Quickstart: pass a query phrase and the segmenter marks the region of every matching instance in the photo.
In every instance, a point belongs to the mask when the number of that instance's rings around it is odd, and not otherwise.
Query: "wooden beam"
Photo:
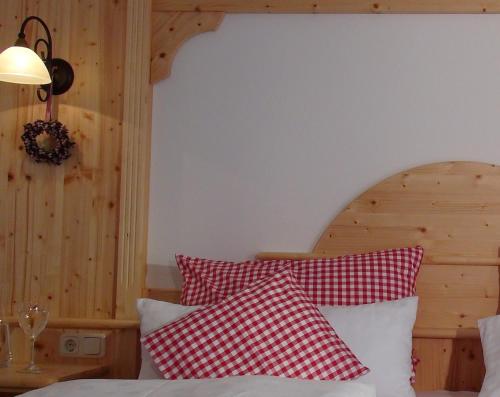
[[[60,318],[49,318],[47,328],[76,329],[125,329],[132,328],[134,329],[139,327],[139,320],[126,320],[104,319],[76,318]],[[19,323],[17,317],[5,317],[5,321],[15,326]]]
[[[222,21],[224,14],[219,12],[153,12],[152,23],[151,83],[155,83],[170,76],[173,61],[178,50],[182,44],[192,37],[205,32],[216,30]]]
[[[478,1],[474,0],[342,0],[213,0],[153,0],[153,10],[173,12],[179,11],[190,12],[194,11],[236,13],[423,13],[500,13],[500,2],[495,0]]]
[[[416,327],[413,331],[413,338],[432,339],[479,339],[480,337],[479,330],[476,328],[452,328],[448,329],[444,328],[422,328]]]

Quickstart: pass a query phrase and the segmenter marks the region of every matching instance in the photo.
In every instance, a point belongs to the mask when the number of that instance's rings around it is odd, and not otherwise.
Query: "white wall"
[[[174,252],[207,257],[235,259],[247,258],[262,250],[309,251],[331,218],[356,196],[381,179],[407,168],[430,162],[457,159],[500,163],[500,16],[334,15],[229,15],[217,32],[199,36],[182,47],[175,61],[172,76],[155,87],[149,246],[149,263],[155,265],[172,264]],[[149,286],[173,286],[179,282],[176,272],[164,267],[150,266]]]

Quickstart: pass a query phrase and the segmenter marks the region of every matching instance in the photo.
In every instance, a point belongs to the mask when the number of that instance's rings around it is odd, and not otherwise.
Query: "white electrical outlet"
[[[76,356],[78,355],[79,347],[79,339],[78,335],[69,335],[63,334],[60,339],[60,351],[61,355],[70,356]]]
[[[76,357],[97,358],[105,356],[106,334],[102,333],[66,333],[61,335],[59,342],[59,351],[61,356]]]

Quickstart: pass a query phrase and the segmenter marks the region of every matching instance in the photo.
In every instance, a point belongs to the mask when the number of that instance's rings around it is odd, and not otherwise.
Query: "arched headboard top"
[[[373,186],[353,201],[337,216],[325,230],[313,250],[313,254],[339,255],[412,245],[422,245],[425,249],[425,263],[445,264],[450,263],[460,264],[495,265],[499,263],[500,235],[500,166],[477,162],[451,161],[420,166],[394,175]]]

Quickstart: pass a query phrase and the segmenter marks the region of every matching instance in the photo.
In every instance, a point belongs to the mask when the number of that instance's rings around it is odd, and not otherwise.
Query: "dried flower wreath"
[[[43,162],[55,165],[59,165],[71,156],[70,150],[75,144],[68,135],[68,131],[63,124],[56,120],[45,121],[41,120],[37,120],[32,123],[25,124],[22,139],[24,143],[27,154],[38,163]],[[52,145],[40,145],[37,139],[42,134],[48,134],[47,141],[51,141]]]

